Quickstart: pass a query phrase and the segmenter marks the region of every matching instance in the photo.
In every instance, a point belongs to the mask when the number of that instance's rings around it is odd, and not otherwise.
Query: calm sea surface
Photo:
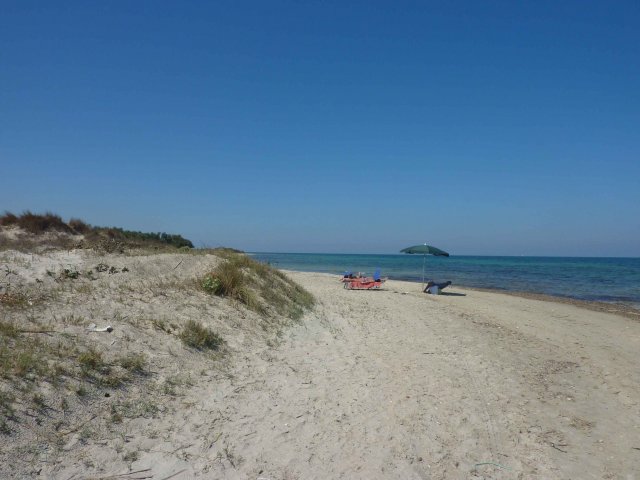
[[[640,258],[584,258],[562,257],[506,257],[462,256],[440,257],[426,256],[425,278],[440,281],[451,280],[454,285],[548,294],[584,300],[593,300],[627,304],[640,309]],[[269,253],[253,253],[253,257],[281,269],[330,273],[338,275],[346,271],[373,273],[376,268],[381,268],[383,276],[399,280],[422,281],[423,255],[321,254]]]

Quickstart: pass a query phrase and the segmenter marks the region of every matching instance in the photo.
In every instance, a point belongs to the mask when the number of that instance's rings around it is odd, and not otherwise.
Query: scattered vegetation
[[[125,230],[121,228],[92,226],[77,218],[73,218],[66,224],[59,215],[49,212],[42,214],[37,214],[27,211],[19,216],[7,211],[0,218],[0,225],[5,227],[14,226],[19,228],[30,234],[38,236],[50,232],[55,232],[66,235],[48,239],[48,243],[61,248],[68,248],[82,246],[110,252],[121,251],[125,248],[142,248],[146,247],[161,248],[182,248],[189,249],[193,248],[192,242],[180,235],[161,232],[155,233],[149,233]],[[37,244],[34,239],[27,240],[23,238],[19,241],[24,246],[30,243]],[[80,239],[73,237],[84,236],[84,242],[78,243]],[[8,247],[16,247],[5,238]]]
[[[186,323],[182,331],[179,336],[184,343],[189,346],[201,350],[207,349],[216,350],[223,344],[223,339],[217,334],[208,328],[193,320],[186,321]]]
[[[53,408],[51,401],[51,387],[58,391],[65,390],[76,393],[79,399],[88,396],[102,394],[105,388],[117,388],[146,373],[146,360],[144,356],[136,353],[113,359],[107,358],[105,353],[95,347],[83,348],[74,337],[61,334],[50,335],[51,330],[39,328],[18,328],[14,322],[0,320],[0,434],[9,435],[18,430],[23,414],[16,413],[15,406],[23,407],[27,404],[24,399],[29,398],[28,403],[37,416],[36,421],[41,416],[48,416]],[[68,409],[68,404],[65,396],[62,410]]]
[[[0,294],[0,305],[8,307],[23,307],[28,305],[29,299],[25,294],[21,292],[6,291],[1,293]]]
[[[57,448],[67,443],[70,433],[79,434],[82,442],[95,440],[103,433],[89,426],[94,414],[99,416],[98,424],[112,432],[125,429],[128,418],[151,418],[165,413],[168,406],[195,384],[181,370],[177,376],[167,376],[166,362],[181,361],[179,343],[198,350],[209,360],[217,357],[225,342],[217,331],[198,321],[198,311],[208,316],[212,307],[227,301],[202,302],[203,292],[230,300],[235,307],[241,304],[261,316],[249,315],[249,327],[281,331],[290,320],[298,318],[315,303],[310,294],[279,272],[234,249],[193,250],[192,255],[214,254],[222,259],[212,271],[196,280],[191,275],[195,266],[209,263],[213,258],[196,259],[183,255],[166,267],[167,275],[140,279],[138,268],[129,265],[134,274],[124,275],[129,269],[121,264],[114,266],[108,257],[96,257],[93,262],[73,265],[65,260],[57,264],[50,262],[38,267],[37,256],[2,254],[8,260],[0,275],[6,277],[0,286],[0,440],[7,442],[22,441],[27,428],[31,428]],[[6,212],[0,219],[0,227],[0,250],[5,244],[3,238],[15,242],[11,248],[25,251],[25,245],[93,248],[100,251],[117,251],[125,246],[166,251],[192,248],[192,243],[178,235],[132,232],[115,228],[94,227],[76,218],[66,223],[54,213],[16,215]],[[186,313],[195,319],[184,323],[182,313],[165,321],[154,309],[156,301],[174,301],[176,292],[190,296],[195,300]],[[155,345],[160,351],[157,356],[152,345],[144,356],[128,344],[139,334],[159,336],[155,330],[167,333]],[[248,312],[225,307],[213,314],[219,322],[238,328]],[[101,295],[109,296],[108,289],[121,294],[117,313],[94,305]],[[116,347],[109,334],[88,332],[86,328],[92,321],[110,323],[116,330]],[[123,453],[127,461],[135,461],[135,453]],[[151,344],[142,337],[141,349]],[[189,361],[198,361],[195,355],[188,355]],[[201,367],[203,376],[210,369]]]
[[[45,377],[51,373],[51,369],[47,362],[43,360],[48,350],[48,345],[35,338],[25,339],[14,325],[6,322],[0,322],[0,377],[12,380],[19,380],[27,378],[31,379]]]

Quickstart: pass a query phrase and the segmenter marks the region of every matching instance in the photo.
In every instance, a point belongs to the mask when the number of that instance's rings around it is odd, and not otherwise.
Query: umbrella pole
[[[425,276],[425,269],[426,259],[426,255],[427,254],[423,255],[423,264],[422,281],[422,285],[421,289],[422,291],[424,290]]]

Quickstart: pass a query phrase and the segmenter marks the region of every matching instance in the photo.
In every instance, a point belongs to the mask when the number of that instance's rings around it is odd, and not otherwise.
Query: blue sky
[[[376,2],[372,1],[166,2],[160,0],[128,2],[0,2],[0,208],[16,212],[49,210],[98,225],[114,225],[138,230],[180,233],[202,246],[226,245],[253,251],[388,253],[425,241],[457,254],[640,256],[640,4],[636,2]]]

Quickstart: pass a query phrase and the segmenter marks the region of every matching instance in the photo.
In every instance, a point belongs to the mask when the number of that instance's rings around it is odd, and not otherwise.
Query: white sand
[[[70,438],[63,452],[11,468],[4,454],[0,477],[29,478],[40,467],[40,478],[101,478],[130,471],[146,470],[119,478],[173,478],[286,479],[371,478],[424,479],[587,479],[640,477],[640,371],[638,363],[640,321],[568,305],[450,287],[447,295],[425,296],[417,284],[388,280],[383,291],[347,291],[335,277],[321,274],[293,273],[289,274],[317,297],[319,305],[300,322],[267,341],[249,321],[253,315],[201,294],[183,296],[166,285],[165,296],[145,292],[139,296],[143,304],[131,303],[128,308],[166,317],[174,313],[177,322],[194,317],[217,328],[230,343],[226,358],[215,361],[182,348],[178,342],[160,345],[156,331],[142,328],[129,341],[148,352],[158,376],[168,376],[168,371],[190,373],[193,385],[181,387],[182,396],[157,395],[160,412],[147,418],[126,419],[117,431],[105,429],[98,438]],[[203,271],[209,258],[167,255],[130,259],[132,274],[155,275],[148,279],[150,289],[182,258],[187,277]],[[138,460],[125,462],[122,453],[135,451]],[[111,277],[104,298],[122,279]],[[136,392],[117,393],[118,402]],[[10,449],[6,436],[0,439],[2,449]],[[116,329],[132,328],[112,320]]]

